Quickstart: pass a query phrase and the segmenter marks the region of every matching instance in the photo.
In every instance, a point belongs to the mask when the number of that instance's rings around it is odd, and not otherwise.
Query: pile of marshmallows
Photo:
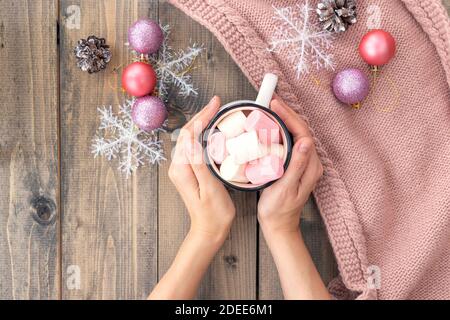
[[[247,116],[241,111],[235,111],[221,120],[217,126],[219,130],[208,137],[208,152],[209,156],[216,164],[219,167],[220,175],[223,179],[230,182],[260,185],[279,179],[284,173],[283,161],[284,155],[284,147],[281,143],[279,125],[275,122],[263,112],[259,110],[253,110]]]

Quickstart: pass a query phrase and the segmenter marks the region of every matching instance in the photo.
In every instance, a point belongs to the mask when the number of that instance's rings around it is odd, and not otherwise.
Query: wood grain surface
[[[252,100],[256,93],[234,62],[211,33],[165,1],[149,0],[0,0],[0,162],[0,299],[144,299],[170,265],[189,227],[189,220],[184,205],[167,175],[170,160],[159,166],[142,167],[128,179],[117,170],[117,163],[93,157],[89,146],[99,124],[97,106],[111,105],[116,109],[124,100],[119,77],[122,67],[131,61],[130,49],[125,45],[129,25],[140,17],[149,17],[172,26],[171,45],[179,50],[194,42],[204,44],[205,52],[196,63],[192,78],[199,89],[198,97],[180,98],[174,90],[170,92],[168,106],[170,114],[167,133],[160,134],[169,160],[178,129],[197,112],[216,94],[225,102],[243,98]],[[282,294],[276,269],[258,226],[256,216],[257,194],[230,191],[238,209],[237,217],[229,237],[210,267],[199,291],[198,299],[282,299]],[[322,277],[326,283],[337,274],[336,263],[320,216],[312,198],[303,210],[301,226],[307,244]],[[114,56],[106,70],[95,74],[88,74],[78,69],[73,53],[77,40],[92,35],[106,38]],[[443,0],[446,7],[450,10],[450,0]]]
[[[58,59],[56,25],[58,20],[56,3],[39,1],[0,1],[0,174],[0,298],[23,299],[54,299],[59,297],[59,266],[58,233],[59,223],[58,188]]]
[[[60,195],[64,200],[61,205],[62,245],[62,297],[66,299],[141,299],[146,297],[157,280],[157,224],[158,166],[145,166],[128,179],[117,170],[117,163],[106,161],[102,158],[93,158],[90,151],[90,142],[98,124],[97,106],[110,105],[116,107],[124,101],[124,93],[119,89],[120,81],[113,69],[130,61],[129,49],[125,46],[128,27],[143,14],[158,19],[158,2],[121,0],[83,1],[60,1],[60,26],[61,88],[61,178],[63,182]],[[94,74],[85,73],[78,69],[72,52],[77,40],[92,34],[106,38],[112,49],[113,58],[107,70]],[[70,28],[67,7],[78,5],[81,11],[80,29]],[[66,285],[71,273],[67,271],[70,266],[79,266],[81,283],[79,288]]]

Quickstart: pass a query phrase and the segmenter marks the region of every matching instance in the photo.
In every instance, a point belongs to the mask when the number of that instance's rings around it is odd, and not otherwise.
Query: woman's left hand
[[[149,299],[190,299],[194,298],[201,280],[211,261],[225,240],[228,234],[235,215],[235,207],[226,189],[209,171],[204,161],[202,147],[198,140],[199,136],[220,107],[220,101],[219,97],[214,97],[205,108],[183,127],[179,136],[168,174],[181,196],[188,210],[191,221],[191,227],[172,264],[150,294]]]
[[[214,96],[206,107],[182,128],[177,143],[176,148],[169,171],[169,176],[180,194],[188,210],[191,221],[191,232],[196,233],[208,240],[219,241],[224,241],[229,232],[233,220],[235,216],[235,207],[226,189],[220,181],[213,177],[206,164],[203,157],[203,150],[201,145],[198,141],[199,136],[220,107],[220,97]]]

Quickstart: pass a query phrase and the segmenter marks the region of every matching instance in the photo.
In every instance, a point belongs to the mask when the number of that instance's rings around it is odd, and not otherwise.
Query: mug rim
[[[293,138],[286,125],[282,119],[273,111],[269,108],[260,105],[251,100],[241,100],[232,102],[222,106],[203,131],[201,135],[201,144],[203,148],[203,155],[207,166],[211,173],[225,185],[233,189],[246,192],[258,191],[268,187],[280,179],[271,181],[259,186],[246,188],[238,186],[222,178],[213,168],[210,162],[213,160],[209,158],[207,149],[208,139],[206,135],[220,117],[231,110],[246,106],[255,107],[268,113],[275,118],[282,129],[286,138],[287,149],[286,158],[283,166],[285,173],[292,158]]]

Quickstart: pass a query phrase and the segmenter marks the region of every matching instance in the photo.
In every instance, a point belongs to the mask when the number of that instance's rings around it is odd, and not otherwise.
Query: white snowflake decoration
[[[119,170],[125,173],[128,178],[139,166],[147,162],[151,164],[159,163],[165,159],[162,147],[162,143],[158,138],[157,133],[165,130],[159,129],[150,132],[146,132],[135,126],[131,118],[131,108],[134,100],[127,100],[120,108],[119,114],[115,115],[112,110],[112,106],[97,108],[100,115],[101,121],[98,131],[92,142],[92,152],[96,156],[102,156],[106,157],[108,161],[117,158],[119,159]]]
[[[132,121],[131,110],[135,99],[125,101],[124,105],[120,106],[119,115],[114,114],[111,106],[98,108],[101,120],[97,133],[92,142],[92,153],[96,156],[103,156],[109,161],[118,158],[119,162],[118,168],[129,177],[137,168],[146,163],[154,164],[166,160],[162,147],[162,142],[158,137],[158,132],[166,132],[162,127],[151,132],[146,132],[138,128]],[[179,89],[178,94],[184,97],[198,94],[192,83],[192,78],[189,73],[195,60],[203,52],[203,47],[195,44],[184,50],[177,51],[171,48],[169,44],[170,26],[161,27],[164,33],[164,40],[158,52],[152,55],[142,57],[151,63],[157,75],[156,91],[162,100],[166,101],[170,87],[174,86]],[[134,52],[135,60],[141,59],[138,53]]]
[[[328,52],[332,47],[333,35],[328,31],[322,29],[318,21],[316,22],[312,21],[314,11],[307,1],[303,4],[298,4],[293,7],[278,8],[274,7],[277,26],[270,43],[269,51],[274,52],[288,52],[288,57],[293,64],[298,78],[302,75],[310,72],[311,65],[315,66],[317,70],[322,68],[334,70],[333,56]]]
[[[160,96],[163,100],[167,100],[168,91],[171,86],[176,86],[179,90],[178,94],[184,97],[191,95],[197,95],[197,90],[192,83],[192,77],[188,72],[190,71],[195,60],[203,51],[203,47],[196,44],[196,43],[184,50],[175,51],[169,44],[170,27],[167,25],[161,27],[164,33],[164,40],[158,52],[148,57],[155,70],[157,77],[157,90]]]

